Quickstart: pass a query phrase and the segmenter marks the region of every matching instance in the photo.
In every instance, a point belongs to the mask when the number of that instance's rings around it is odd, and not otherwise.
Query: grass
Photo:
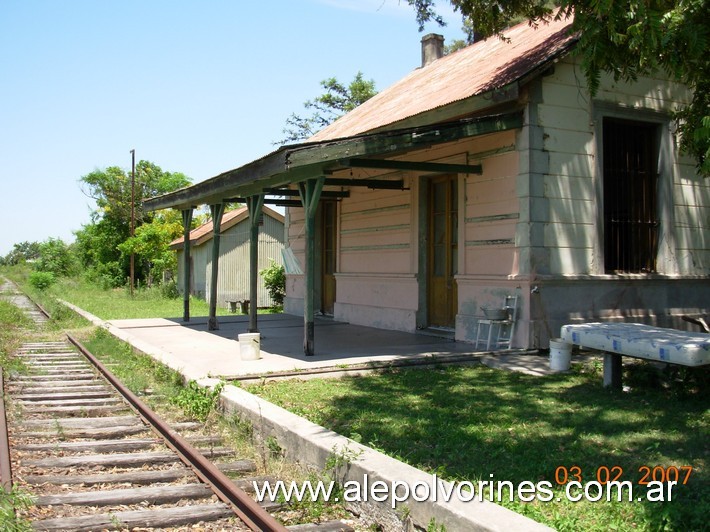
[[[86,282],[65,279],[49,289],[48,295],[56,298],[65,300],[105,320],[119,319],[168,318],[183,317],[184,303],[182,298],[174,299],[164,298],[159,287],[136,289],[132,297],[127,289],[119,289],[103,290]],[[190,297],[190,316],[209,316],[209,305],[204,299]],[[235,316],[227,308],[218,305],[216,310],[217,316]],[[270,309],[259,309],[258,313],[270,313]]]
[[[33,322],[20,309],[10,302],[2,299],[0,294],[0,365],[4,371],[21,369],[22,363],[18,360],[10,357],[10,354],[16,350],[28,335],[33,326]]]
[[[678,375],[661,375],[642,363],[624,378],[633,390],[622,394],[602,389],[599,366],[578,367],[573,373],[541,378],[478,367],[450,367],[385,372],[379,375],[271,383],[246,388],[311,420],[418,467],[451,480],[506,480],[516,483],[524,481],[554,481],[556,468],[578,466],[585,481],[594,479],[598,468],[623,467],[623,480],[639,481],[641,466],[693,466],[690,483],[675,490],[672,503],[507,502],[503,505],[560,530],[682,530],[703,530],[710,507],[710,478],[707,471],[710,442],[708,435],[708,369],[688,370]],[[134,390],[152,396],[178,397],[182,387],[176,382],[180,377],[149,359],[133,360],[131,350],[102,331],[98,334],[57,305],[51,309],[59,328],[84,327],[87,344]],[[139,292],[132,298],[124,291],[103,291],[71,280],[34,296],[49,309],[55,294],[105,319],[137,317],[174,317],[182,314],[182,300],[163,300],[153,293]],[[10,352],[31,325],[0,300],[0,355]],[[210,398],[191,396],[188,390],[182,401],[200,409]],[[250,432],[237,420],[225,421],[238,427],[248,440]],[[208,313],[195,301],[192,314]],[[267,463],[268,445],[262,445],[262,463]],[[103,349],[92,342],[107,343]],[[560,487],[554,495],[564,497]]]
[[[164,297],[159,286],[150,288],[142,287],[135,290],[132,297],[127,288],[103,289],[85,280],[73,278],[61,278],[53,285],[43,291],[34,290],[26,281],[30,271],[27,267],[3,268],[4,274],[19,284],[34,300],[39,302],[49,310],[51,314],[60,313],[73,314],[56,301],[58,299],[67,301],[104,320],[156,318],[170,318],[183,317],[183,298],[172,299]],[[209,316],[209,306],[204,299],[190,297],[190,316]],[[226,307],[217,305],[217,316],[233,315]],[[258,313],[273,313],[273,309],[259,309]]]
[[[23,490],[13,486],[12,490],[8,492],[4,488],[0,488],[0,529],[6,532],[29,532],[33,530],[31,523],[25,518],[19,514],[34,504],[31,496]]]
[[[283,381],[247,386],[248,390],[324,426],[441,477],[458,481],[507,480],[517,484],[523,481],[555,481],[556,468],[579,466],[584,481],[595,480],[598,468],[617,466],[623,467],[623,479],[634,482],[635,496],[646,492],[638,486],[643,466],[694,466],[689,483],[674,490],[674,500],[668,503],[648,502],[566,502],[561,486],[554,489],[561,502],[502,503],[507,507],[560,530],[697,530],[705,528],[710,507],[710,485],[706,462],[710,453],[707,369],[688,373],[683,384],[642,364],[624,377],[633,390],[627,393],[615,393],[602,388],[599,368],[593,365],[577,368],[574,373],[543,378],[494,370],[482,366],[392,371],[378,375],[301,381]]]
[[[104,320],[138,318],[174,318],[183,316],[183,299],[165,299],[158,288],[143,288],[134,290],[133,297],[126,288],[103,290],[87,282],[73,279],[63,279],[47,291],[47,295],[54,298],[65,300]],[[207,316],[209,312],[208,304],[203,300],[191,297],[190,302],[191,316]],[[217,315],[228,315],[227,309],[217,307]]]

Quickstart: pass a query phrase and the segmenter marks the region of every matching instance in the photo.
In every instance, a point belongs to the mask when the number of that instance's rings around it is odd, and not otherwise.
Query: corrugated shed
[[[573,20],[570,18],[532,26],[525,22],[505,31],[505,41],[494,36],[434,61],[428,65],[416,70],[311,137],[309,141],[318,142],[357,135],[395,124],[408,118],[502,87],[519,79],[567,49],[577,38],[568,34]]]
[[[239,223],[248,218],[248,211],[247,207],[241,207],[224,213],[223,215],[220,227],[220,233],[224,232],[231,227]],[[213,230],[213,221],[211,220],[190,231],[190,241],[192,245],[200,245],[212,238]],[[264,214],[279,220],[282,224],[284,220],[283,215],[267,207],[263,207]],[[183,247],[184,238],[180,237],[170,243],[171,249],[178,249]]]
[[[217,292],[217,305],[226,306],[226,302],[249,299],[249,281],[250,277],[249,264],[249,222],[242,222],[225,231],[220,238],[220,247],[219,270]],[[278,265],[283,263],[282,255],[284,230],[283,223],[269,216],[264,216],[264,224],[260,227],[259,240],[259,253],[258,270],[268,267],[273,259]],[[258,292],[258,307],[265,307],[272,306],[273,302],[264,286],[263,279],[259,275]],[[210,286],[211,258],[210,254],[206,267],[206,294],[209,301]],[[201,247],[208,248],[211,255],[211,246],[207,245]]]
[[[228,306],[227,302],[249,299],[249,253],[250,225],[246,208],[241,208],[224,214],[221,226],[217,302],[217,306]],[[192,270],[191,293],[209,301],[212,260],[212,223],[211,221],[190,232]],[[284,245],[284,220],[281,214],[264,206],[263,223],[260,227],[259,240],[259,270],[267,268],[273,259],[277,264],[283,264],[282,252]],[[183,238],[171,242],[171,247],[178,250],[178,287],[182,289],[183,269]],[[259,276],[258,307],[272,307],[273,303],[264,285],[261,276]]]

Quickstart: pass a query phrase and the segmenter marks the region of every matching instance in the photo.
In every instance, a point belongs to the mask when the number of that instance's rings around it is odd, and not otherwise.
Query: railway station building
[[[509,347],[546,347],[563,324],[593,321],[630,321],[683,329],[681,316],[710,314],[710,182],[697,174],[694,160],[678,151],[678,137],[672,113],[692,97],[687,88],[659,73],[627,84],[603,75],[597,94],[590,95],[574,50],[577,39],[570,31],[571,19],[533,25],[524,23],[505,31],[506,39],[490,38],[444,56],[441,36],[429,35],[422,40],[422,66],[303,143],[283,146],[261,158],[180,191],[146,201],[149,209],[178,208],[188,222],[195,205],[209,204],[216,220],[225,201],[247,202],[250,216],[258,216],[265,203],[285,205],[287,284],[286,313],[304,315],[304,351],[313,352],[313,316],[320,313],[348,323],[404,331],[448,334],[459,341],[474,342],[485,319],[482,309],[510,307],[505,317],[514,323]]]

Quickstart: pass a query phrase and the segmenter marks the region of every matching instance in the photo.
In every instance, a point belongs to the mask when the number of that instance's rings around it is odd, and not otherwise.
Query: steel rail
[[[51,315],[48,312],[43,306],[31,299],[30,299],[32,302],[46,318],[51,319]]]
[[[286,532],[287,529],[245,492],[236,486],[233,481],[208,460],[195,448],[178,434],[122,383],[91,353],[76,339],[67,332],[67,337],[112,385],[121,393],[136,412],[165,440],[166,444],[178,454],[183,462],[195,472],[201,480],[211,486],[216,495],[233,509],[236,515],[253,531]]]
[[[8,435],[4,393],[4,381],[2,369],[0,367],[0,457],[0,476],[2,488],[9,493],[12,489],[12,469],[10,457],[9,439]]]

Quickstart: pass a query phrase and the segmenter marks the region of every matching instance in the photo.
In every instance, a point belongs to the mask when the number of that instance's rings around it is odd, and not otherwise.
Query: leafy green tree
[[[83,192],[96,201],[97,211],[103,217],[114,218],[125,221],[130,225],[131,213],[131,173],[113,165],[103,170],[96,170],[80,178]],[[149,220],[150,215],[143,212],[142,201],[147,198],[170,192],[189,185],[191,181],[188,177],[179,172],[165,172],[157,165],[148,161],[142,160],[136,163],[134,192],[135,200],[134,208],[135,218],[138,224]]]
[[[576,47],[591,94],[595,94],[599,87],[601,73],[610,73],[615,80],[634,81],[640,76],[658,71],[665,72],[671,79],[686,84],[693,92],[692,101],[677,112],[676,116],[681,134],[681,148],[696,158],[700,173],[710,177],[710,23],[710,3],[706,0],[657,0],[652,2],[639,0],[563,0],[555,3],[561,8],[556,12],[552,3],[541,0],[448,0],[468,23],[471,30],[484,37],[494,35],[504,37],[506,29],[522,17],[536,23],[555,17],[574,17],[572,31],[579,34],[579,41]],[[407,0],[414,8],[421,31],[428,20],[444,25],[442,17],[436,12],[435,0]]]
[[[130,231],[129,222],[110,217],[101,217],[96,211],[92,216],[92,221],[75,232],[77,255],[88,279],[106,288],[122,286],[129,274],[129,260],[120,253],[118,246],[129,237]]]
[[[39,256],[34,265],[36,271],[51,273],[57,276],[68,276],[74,273],[75,269],[75,256],[72,248],[60,239],[50,238],[39,245]]]
[[[306,101],[303,106],[312,113],[307,116],[301,116],[294,113],[288,118],[283,133],[287,136],[274,144],[283,144],[301,141],[307,139],[324,127],[328,125],[344,114],[352,110],[377,94],[374,80],[365,80],[362,73],[358,72],[349,85],[343,85],[334,76],[320,82],[321,86],[326,92],[312,100]]]
[[[182,221],[180,213],[175,210],[166,210],[156,214],[151,222],[142,225],[136,229],[134,237],[127,240],[117,246],[124,256],[129,256],[133,253],[141,257],[147,275],[146,279],[148,284],[152,284],[156,277],[159,281],[164,271],[175,271],[177,267],[177,260],[175,252],[169,249],[169,243],[183,235]]]
[[[36,260],[39,256],[40,248],[40,244],[37,242],[31,242],[26,241],[19,243],[15,243],[13,246],[13,250],[8,253],[3,259],[3,263],[9,265],[15,265],[24,262]]]
[[[129,245],[123,245],[130,238],[131,216],[131,174],[118,167],[114,166],[101,170],[95,170],[81,178],[82,190],[96,201],[97,208],[92,214],[92,221],[76,233],[78,255],[89,277],[103,285],[115,287],[124,285],[130,273],[130,251],[141,248],[147,255],[138,254],[136,262],[136,279],[147,279],[156,254],[160,254],[134,242]],[[143,210],[142,201],[146,198],[163,194],[189,185],[192,181],[180,172],[166,172],[153,163],[141,160],[136,165],[134,185],[134,210],[136,238],[141,226],[151,223],[156,215]],[[140,232],[149,233],[149,229]]]

